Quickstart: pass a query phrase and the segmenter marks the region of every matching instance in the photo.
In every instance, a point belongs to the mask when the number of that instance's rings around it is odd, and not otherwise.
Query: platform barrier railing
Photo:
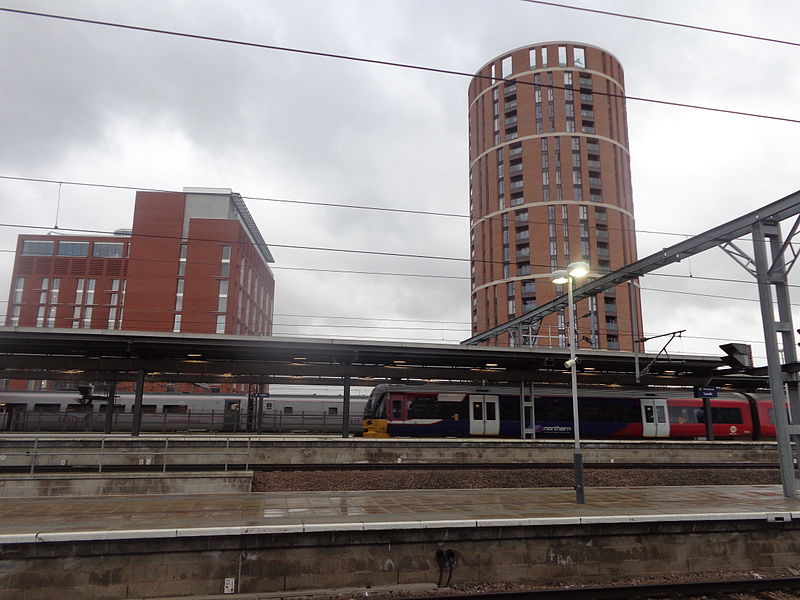
[[[211,461],[204,463],[222,467],[224,471],[228,471],[230,466],[243,464],[246,471],[250,468],[251,440],[236,438],[235,443],[244,445],[243,449],[231,448],[231,439],[226,437],[224,450],[204,450],[200,453],[170,446],[170,438],[163,439],[163,447],[131,448],[110,448],[106,442],[120,442],[119,438],[100,438],[98,446],[69,450],[69,458],[65,458],[64,451],[47,451],[40,447],[38,438],[34,438],[32,446],[29,450],[3,453],[1,466],[28,466],[30,475],[35,473],[37,468],[43,469],[57,467],[96,467],[98,473],[109,467],[161,466],[161,471],[166,473],[168,465],[181,466],[193,466],[191,462],[181,464],[174,458],[186,456],[209,458],[222,457],[221,462]],[[13,457],[24,457],[23,464],[14,465]],[[124,460],[133,458],[137,463]],[[48,457],[61,457],[55,461]],[[154,460],[161,456],[161,461]],[[148,444],[156,441],[148,440]]]

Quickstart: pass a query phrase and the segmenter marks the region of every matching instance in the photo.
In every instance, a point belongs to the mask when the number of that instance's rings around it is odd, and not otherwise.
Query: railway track
[[[430,600],[433,596],[438,600],[625,600],[644,600],[668,598],[681,598],[685,599],[702,598],[706,600],[743,600],[756,599],[763,600],[776,597],[764,594],[772,592],[784,592],[783,598],[800,598],[800,576],[741,580],[633,585],[614,585],[606,587],[588,587],[505,592],[485,592],[420,596],[403,598],[406,600]]]

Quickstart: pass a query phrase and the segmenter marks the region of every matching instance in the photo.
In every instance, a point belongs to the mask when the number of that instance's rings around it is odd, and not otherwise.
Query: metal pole
[[[536,439],[536,429],[534,393],[534,382],[535,381],[531,380],[530,385],[530,407],[531,409],[530,420],[532,439]]]
[[[788,498],[796,498],[796,485],[790,441],[788,434],[788,422],[783,389],[783,377],[777,341],[777,330],[772,300],[772,293],[768,273],[769,268],[766,249],[764,225],[759,221],[753,225],[753,244],[763,329],[765,340],[771,394],[778,447],[780,469],[784,496]]]
[[[104,432],[105,434],[109,434],[112,432],[116,390],[116,382],[112,381],[109,385],[106,406],[106,410]]]
[[[573,279],[570,275],[567,282],[568,290],[569,328],[570,362],[573,415],[574,447],[574,467],[576,502],[583,505],[585,501],[584,495],[583,464],[580,443],[578,400],[576,358],[576,348],[574,314],[573,295]]]
[[[520,409],[520,435],[523,440],[526,438],[525,423],[525,411],[524,407],[525,389],[525,382],[520,380],[519,411]]]
[[[260,436],[263,432],[263,406],[264,402],[263,399],[264,388],[263,384],[260,380],[257,386],[258,394],[256,414],[256,433]]]
[[[349,428],[350,402],[350,390],[351,378],[349,372],[344,377],[343,388],[343,404],[342,425],[341,432],[342,438],[349,438],[350,433]],[[345,367],[349,371],[349,364],[345,365]]]
[[[145,370],[138,370],[135,385],[136,385],[131,432],[131,436],[139,436],[141,427],[143,394],[145,375]]]
[[[629,303],[631,315],[631,331],[634,356],[635,377],[638,384],[640,381],[640,368],[639,345],[640,332],[638,327],[639,321],[639,311],[636,291],[633,280],[629,282]]]
[[[781,325],[781,341],[784,363],[789,364],[797,362],[797,347],[795,343],[794,329],[789,291],[784,257],[781,250],[783,244],[780,227],[776,224],[774,233],[766,232],[770,242],[774,274],[770,281],[775,288],[778,311],[778,321]],[[797,375],[793,373],[790,377],[784,376],[789,404],[790,421],[793,426],[797,426],[800,421],[800,391]],[[800,436],[792,434],[790,428],[790,440],[795,442],[795,449],[800,443]]]

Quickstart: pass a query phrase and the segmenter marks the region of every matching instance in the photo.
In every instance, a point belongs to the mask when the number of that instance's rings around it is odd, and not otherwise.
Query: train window
[[[408,409],[408,419],[435,419],[439,417],[437,401],[435,396],[421,396],[412,398],[409,402]]]
[[[483,412],[482,408],[483,406],[482,402],[473,402],[473,421],[483,421]]]
[[[53,413],[60,412],[61,408],[60,403],[35,403],[33,408],[33,412],[46,412]]]
[[[119,404],[115,404],[113,408],[113,412],[116,413],[124,413],[125,409],[124,405]],[[107,406],[106,404],[102,404],[98,406],[101,413],[105,413],[107,410]]]
[[[682,424],[685,423],[693,423],[697,422],[694,412],[695,409],[691,407],[679,406],[669,406],[668,409],[670,423]]]
[[[402,419],[402,399],[392,399],[392,419]]]
[[[270,402],[268,402],[264,404],[264,408],[267,409],[272,409],[272,403]]]
[[[157,405],[148,404],[146,405],[142,405],[142,413],[156,413],[157,411]]]
[[[543,397],[537,400],[535,411],[537,421],[572,421],[572,411],[571,400],[566,398],[548,397]]]
[[[293,407],[289,406],[285,406],[283,409],[283,413],[286,414],[293,414]]]
[[[162,411],[163,413],[174,414],[188,413],[188,405],[164,405]]]
[[[493,402],[486,402],[486,420],[493,421],[497,419],[496,408],[496,404]]]
[[[711,407],[712,423],[734,424],[738,424],[742,423],[741,409],[735,407]]]
[[[68,412],[92,412],[92,405],[88,404],[89,405],[77,404],[68,404],[66,410]]]
[[[334,416],[338,414],[338,408],[336,407],[328,407],[328,409],[327,414],[330,416]]]

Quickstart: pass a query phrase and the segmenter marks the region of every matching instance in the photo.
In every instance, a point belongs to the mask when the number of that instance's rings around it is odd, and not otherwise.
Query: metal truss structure
[[[768,369],[776,427],[784,496],[791,498],[798,497],[791,441],[800,442],[800,391],[796,366],[797,356],[787,276],[800,254],[793,244],[800,228],[800,190],[777,201],[669,247],[592,281],[575,290],[573,294],[575,302],[627,282],[634,285],[638,277],[718,246],[754,277],[758,284],[759,298],[767,355]],[[475,344],[515,330],[522,336],[522,327],[531,327],[531,334],[545,316],[568,306],[568,295],[563,295],[514,319],[465,340],[463,344]],[[748,234],[752,235],[752,255],[734,241]],[[781,222],[794,217],[796,219],[785,240],[781,234]],[[787,400],[795,422],[790,425],[786,409]],[[640,336],[634,332],[634,340]]]

